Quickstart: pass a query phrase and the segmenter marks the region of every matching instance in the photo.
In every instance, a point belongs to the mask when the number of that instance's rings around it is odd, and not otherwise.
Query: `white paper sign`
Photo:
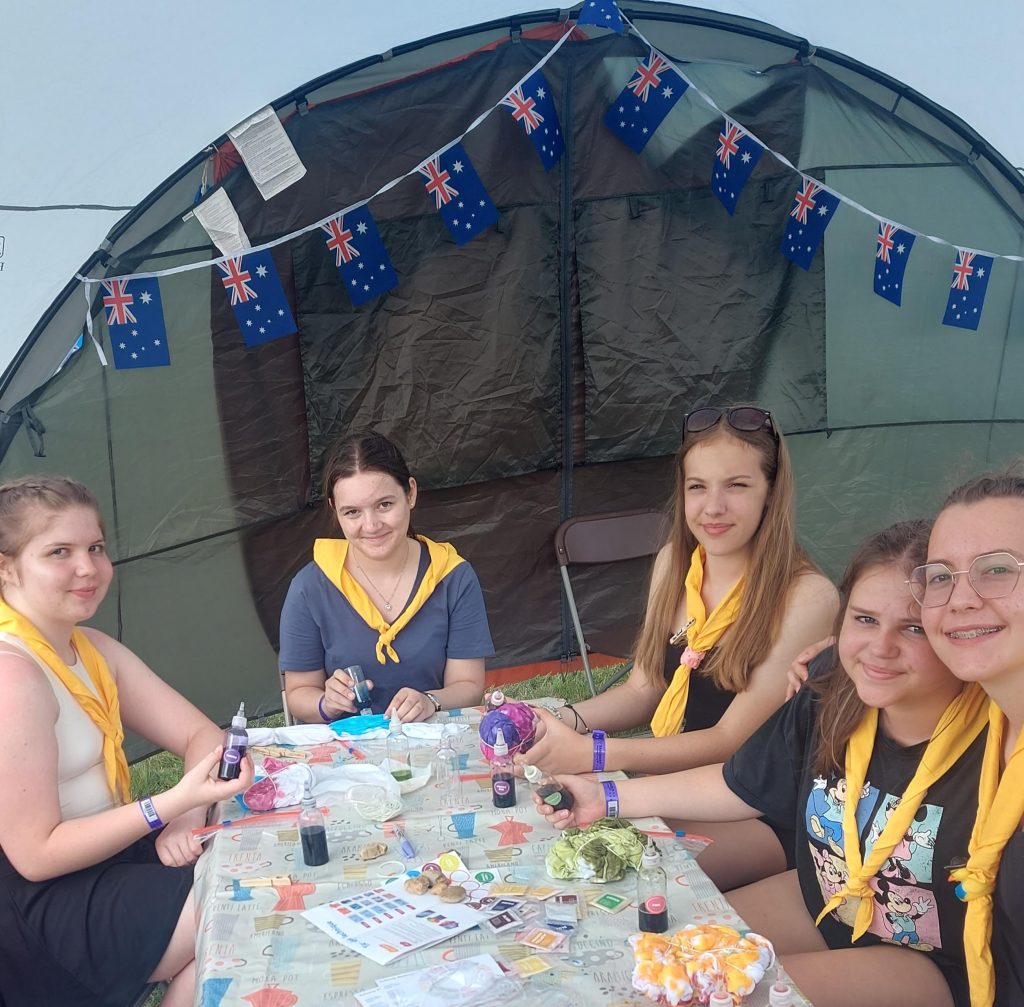
[[[219,187],[206,200],[194,207],[193,213],[222,254],[236,256],[251,245],[239,217],[225,190]]]
[[[227,131],[243,160],[252,178],[264,200],[268,200],[304,176],[307,170],[299,158],[274,109],[269,106]]]

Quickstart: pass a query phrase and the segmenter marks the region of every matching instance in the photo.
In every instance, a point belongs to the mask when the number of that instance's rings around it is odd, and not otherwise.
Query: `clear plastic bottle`
[[[241,762],[245,755],[248,746],[247,723],[243,700],[240,704],[237,714],[232,718],[231,726],[225,733],[223,744],[223,751],[217,774],[218,779],[225,781],[237,779],[240,773]]]
[[[308,783],[305,783],[297,825],[301,842],[303,861],[308,866],[320,866],[327,863],[329,859],[326,832],[326,822],[313,796]]]
[[[654,842],[650,840],[643,854],[641,863],[637,876],[637,900],[639,915],[639,929],[644,932],[657,933],[664,933],[668,928],[667,893],[667,877],[661,865],[661,856]]]
[[[769,1007],[792,1007],[793,1002],[792,991],[791,987],[785,982],[781,981],[777,981],[769,988]]]
[[[355,695],[355,700],[358,714],[366,716],[372,715],[372,710],[368,686],[361,666],[355,665],[344,668],[350,679]]]
[[[505,740],[503,731],[499,728],[496,732],[491,763],[492,802],[495,808],[508,808],[516,806],[516,794],[514,769],[512,760],[508,753],[508,746]]]
[[[412,776],[409,741],[402,731],[401,721],[396,717],[392,717],[387,742],[387,755],[392,776],[399,782],[408,781]]]
[[[458,807],[465,803],[462,784],[459,756],[454,746],[454,732],[446,725],[439,748],[434,758],[434,775],[439,788],[442,809],[447,810]]]
[[[552,776],[536,766],[526,765],[523,769],[525,778],[536,788],[536,793],[544,803],[556,810],[572,811],[574,799],[571,793],[567,790]]]

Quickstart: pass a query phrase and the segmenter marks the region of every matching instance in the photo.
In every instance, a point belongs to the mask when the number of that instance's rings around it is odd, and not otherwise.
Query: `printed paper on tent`
[[[229,130],[228,134],[232,140],[263,199],[268,200],[303,177],[307,170],[299,158],[273,107],[268,106]]]
[[[210,238],[223,255],[237,255],[252,246],[239,217],[229,197],[223,188],[217,188],[207,198],[193,208],[193,213]]]

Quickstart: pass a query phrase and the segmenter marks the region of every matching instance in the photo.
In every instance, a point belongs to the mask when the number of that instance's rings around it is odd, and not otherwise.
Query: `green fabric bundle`
[[[630,821],[614,818],[602,818],[589,825],[586,829],[569,828],[547,853],[546,865],[549,876],[556,879],[579,879],[599,883],[616,881],[624,877],[627,866],[635,869],[639,866],[647,839]]]

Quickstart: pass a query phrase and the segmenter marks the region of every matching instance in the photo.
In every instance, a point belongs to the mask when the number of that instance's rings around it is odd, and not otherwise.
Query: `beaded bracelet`
[[[154,806],[151,796],[147,795],[139,799],[137,803],[151,831],[164,827],[164,824]]]
[[[592,772],[600,772],[604,770],[606,758],[606,733],[601,730],[595,730],[592,732],[593,744],[593,755]]]
[[[619,798],[616,784],[612,781],[603,781],[601,784],[604,792],[605,802],[605,813],[606,817],[618,818],[619,812]]]

